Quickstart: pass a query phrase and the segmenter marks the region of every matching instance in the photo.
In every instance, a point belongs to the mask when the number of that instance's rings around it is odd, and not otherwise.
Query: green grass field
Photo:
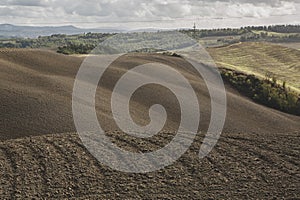
[[[234,40],[239,40],[241,36],[213,36],[211,37],[206,37],[199,39],[199,42],[202,46],[207,47],[218,47],[223,46],[229,44],[221,40],[229,40],[227,41]]]
[[[269,36],[276,36],[283,37],[298,34],[296,33],[281,33],[269,31],[260,31],[252,30],[253,33],[259,34],[263,33],[268,35]]]
[[[208,48],[208,51],[218,66],[220,66],[236,70],[241,71],[248,74],[253,74],[259,77],[264,78],[266,73],[270,72],[281,82],[285,81],[290,88],[300,91],[300,51],[295,49],[269,43],[255,42],[247,42],[232,45],[224,47],[214,48]]]

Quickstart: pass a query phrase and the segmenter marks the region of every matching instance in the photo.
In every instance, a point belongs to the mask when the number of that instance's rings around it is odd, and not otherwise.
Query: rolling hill
[[[72,115],[72,91],[75,77],[84,57],[65,56],[47,51],[14,49],[14,50],[0,49],[1,77],[1,120],[0,139],[9,139],[49,133],[75,132]],[[180,58],[173,57],[154,54],[149,58],[148,54],[137,54],[126,56],[108,71],[106,76],[97,93],[96,106],[98,110],[98,117],[103,119],[106,130],[116,129],[118,127],[112,121],[109,101],[105,104],[101,103],[103,96],[109,96],[111,94],[114,84],[131,66],[155,61],[170,64],[187,76],[198,95],[202,117],[202,130],[205,130],[210,119],[210,100],[207,89],[203,80],[190,70],[188,65]],[[282,113],[256,104],[229,88],[227,96],[228,100],[228,115],[225,127],[226,132],[251,132],[255,131],[268,132],[274,132],[294,131],[300,126],[296,122],[299,118]],[[162,88],[150,88],[137,94],[134,100],[133,113],[133,118],[140,119],[142,124],[148,122],[148,116],[142,113],[147,113],[147,108],[154,103],[150,100],[154,94],[158,102],[162,102],[169,109],[171,119],[170,124],[165,128],[172,128],[180,120],[178,105],[177,101],[174,101],[174,96]]]
[[[300,117],[289,115],[254,103],[227,85],[228,111],[224,130],[218,145],[208,157],[199,161],[198,152],[210,119],[210,99],[205,83],[182,58],[155,54],[134,53],[123,56],[113,63],[99,83],[96,98],[96,111],[101,124],[115,143],[124,148],[134,152],[147,152],[166,145],[174,135],[180,120],[180,111],[178,102],[170,91],[156,85],[150,85],[136,92],[131,100],[131,116],[139,124],[144,125],[149,123],[148,109],[155,103],[161,103],[166,109],[169,118],[162,131],[156,136],[147,140],[134,139],[121,132],[114,122],[110,108],[110,97],[116,81],[133,66],[153,62],[168,64],[176,69],[190,81],[200,102],[201,118],[199,132],[194,143],[185,155],[172,165],[156,172],[144,174],[132,174],[115,171],[96,161],[81,143],[74,126],[72,112],[72,94],[74,79],[84,57],[67,56],[41,50],[11,49],[0,49],[0,176],[0,199],[23,198],[68,198],[79,199],[120,198],[233,198],[297,198],[299,191],[299,157]],[[288,62],[283,58],[276,59]]]

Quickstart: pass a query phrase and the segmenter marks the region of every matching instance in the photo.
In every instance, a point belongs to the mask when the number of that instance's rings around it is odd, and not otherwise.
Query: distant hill
[[[107,33],[118,32],[122,32],[122,30],[112,29],[83,29],[72,26],[21,26],[17,26],[9,24],[0,24],[0,38],[15,38],[13,37],[22,38],[35,38],[39,36],[46,36],[56,34],[65,34],[69,35],[76,34],[91,32],[98,33]]]

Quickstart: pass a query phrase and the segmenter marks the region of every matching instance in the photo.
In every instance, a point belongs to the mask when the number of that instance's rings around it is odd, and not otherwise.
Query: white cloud
[[[57,25],[62,24],[71,24],[79,26],[121,26],[157,26],[166,27],[170,26],[189,27],[195,21],[203,24],[203,20],[211,19],[211,25],[217,20],[224,26],[233,26],[233,24],[241,24],[254,23],[261,24],[263,20],[270,22],[273,18],[275,23],[279,22],[276,16],[285,16],[280,20],[289,19],[284,23],[291,23],[290,21],[300,23],[299,10],[300,0],[284,1],[280,0],[192,0],[92,0],[3,0],[0,3],[0,23],[8,23],[21,24],[23,23],[36,25],[49,24]]]

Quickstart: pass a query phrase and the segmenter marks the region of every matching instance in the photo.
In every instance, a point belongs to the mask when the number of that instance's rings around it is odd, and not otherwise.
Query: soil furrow
[[[1,170],[0,171],[1,183],[0,198],[7,199],[15,199],[16,185],[16,168],[17,168],[15,160],[16,159],[10,151],[10,150],[11,149],[1,145],[0,148],[2,152],[0,155]]]
[[[299,160],[300,158],[300,154],[295,152],[293,153],[288,152],[289,148],[281,148],[285,146],[285,145],[289,145],[286,147],[290,147],[291,143],[287,144],[284,144],[284,140],[283,142],[282,139],[272,140],[274,141],[268,140],[255,140],[255,138],[251,138],[251,139],[239,137],[231,136],[227,136],[222,138],[238,141],[242,141],[248,143],[253,146],[254,146],[263,150],[266,150],[272,153],[276,153],[282,156],[288,156],[293,157],[297,160]],[[279,149],[277,148],[282,147]],[[297,141],[297,139],[294,140]],[[300,144],[300,143],[298,144],[299,146]]]
[[[242,144],[240,144],[236,142],[232,142],[228,141],[225,139],[224,139],[220,142],[224,142],[229,144],[230,145],[237,146],[242,152],[246,152],[250,155],[256,159],[262,160],[264,163],[264,165],[268,165],[272,170],[279,171],[289,176],[299,176],[299,174],[295,171],[299,170],[299,167],[294,165],[295,164],[289,163],[293,166],[288,166],[293,168],[294,169],[289,169],[285,163],[282,163],[282,158],[273,154],[272,155],[268,152],[266,151],[258,150],[257,146],[250,146],[244,143]],[[250,150],[253,149],[255,150]]]

